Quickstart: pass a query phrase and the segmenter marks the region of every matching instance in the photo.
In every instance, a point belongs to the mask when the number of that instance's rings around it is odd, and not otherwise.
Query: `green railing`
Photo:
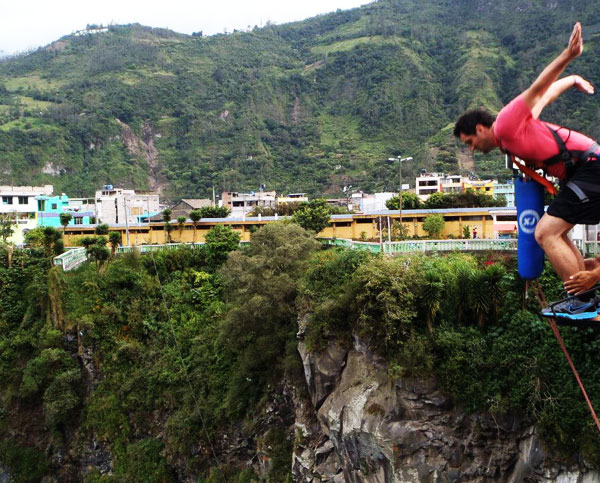
[[[75,268],[87,260],[87,256],[85,248],[81,247],[76,248],[72,248],[68,250],[62,254],[54,258],[53,262],[55,266],[61,266],[65,272]]]
[[[517,239],[511,239],[494,240],[482,239],[450,240],[411,240],[395,242],[385,242],[381,243],[371,242],[362,242],[345,239],[323,239],[328,245],[345,247],[358,250],[367,250],[374,253],[378,253],[382,252],[390,254],[421,252],[462,251],[516,251],[517,247]]]
[[[141,253],[145,253],[153,251],[168,250],[176,249],[181,246],[198,247],[204,245],[204,243],[195,242],[197,243],[175,243],[165,244],[147,245],[125,246],[121,246],[117,248],[116,253],[118,254],[129,253],[127,252],[137,251]]]

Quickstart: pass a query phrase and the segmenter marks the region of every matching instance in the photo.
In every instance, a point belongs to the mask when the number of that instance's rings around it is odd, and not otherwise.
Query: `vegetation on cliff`
[[[320,249],[310,233],[291,223],[269,224],[254,234],[251,243],[236,249],[239,241],[229,229],[214,230],[206,246],[110,259],[99,271],[92,263],[66,274],[51,266],[45,248],[9,253],[0,250],[0,461],[17,481],[37,481],[43,475],[51,475],[62,481],[175,481],[191,476],[210,481],[251,481],[259,478],[245,463],[259,455],[264,478],[282,482],[288,477],[293,440],[293,411],[264,410],[284,400],[289,386],[302,395],[305,382],[296,346],[297,317],[308,314],[306,341],[316,351],[332,337],[351,345],[354,334],[387,359],[390,378],[435,375],[447,393],[467,410],[524,415],[537,425],[547,444],[568,459],[581,452],[589,463],[600,465],[598,440],[584,402],[547,324],[533,315],[539,310],[531,297],[526,301],[511,258],[488,254],[478,257],[461,254],[389,258],[339,249]],[[561,330],[593,400],[600,401],[600,381],[594,377],[599,363],[600,336],[593,329],[565,329]],[[541,280],[549,298],[555,297],[561,284],[548,271]],[[112,476],[102,473],[112,466]]]

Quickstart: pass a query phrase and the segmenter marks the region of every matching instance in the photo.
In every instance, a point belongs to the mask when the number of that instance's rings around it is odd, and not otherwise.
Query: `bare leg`
[[[579,271],[584,269],[584,262],[582,256],[567,235],[574,225],[567,222],[560,218],[545,214],[540,220],[536,228],[535,235],[536,240],[548,257],[552,265],[559,276],[563,281],[567,281],[569,277]]]

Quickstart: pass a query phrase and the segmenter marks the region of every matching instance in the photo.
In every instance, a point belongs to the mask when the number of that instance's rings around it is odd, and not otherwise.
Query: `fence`
[[[409,240],[405,241],[376,243],[372,242],[362,242],[345,239],[321,239],[328,245],[346,247],[351,249],[366,250],[375,253],[386,253],[391,254],[423,252],[468,251],[517,251],[517,239],[476,239],[454,240]],[[600,242],[586,241],[576,240],[575,244],[585,257],[597,257],[600,253]]]

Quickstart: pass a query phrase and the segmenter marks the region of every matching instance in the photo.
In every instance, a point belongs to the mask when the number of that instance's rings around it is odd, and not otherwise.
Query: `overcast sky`
[[[139,23],[147,26],[168,28],[177,32],[190,34],[201,30],[206,35],[264,25],[268,20],[278,24],[299,20],[340,9],[345,10],[369,3],[373,0],[163,0],[0,0],[0,53],[11,54],[46,45],[63,36],[84,28],[88,24],[118,24]]]

